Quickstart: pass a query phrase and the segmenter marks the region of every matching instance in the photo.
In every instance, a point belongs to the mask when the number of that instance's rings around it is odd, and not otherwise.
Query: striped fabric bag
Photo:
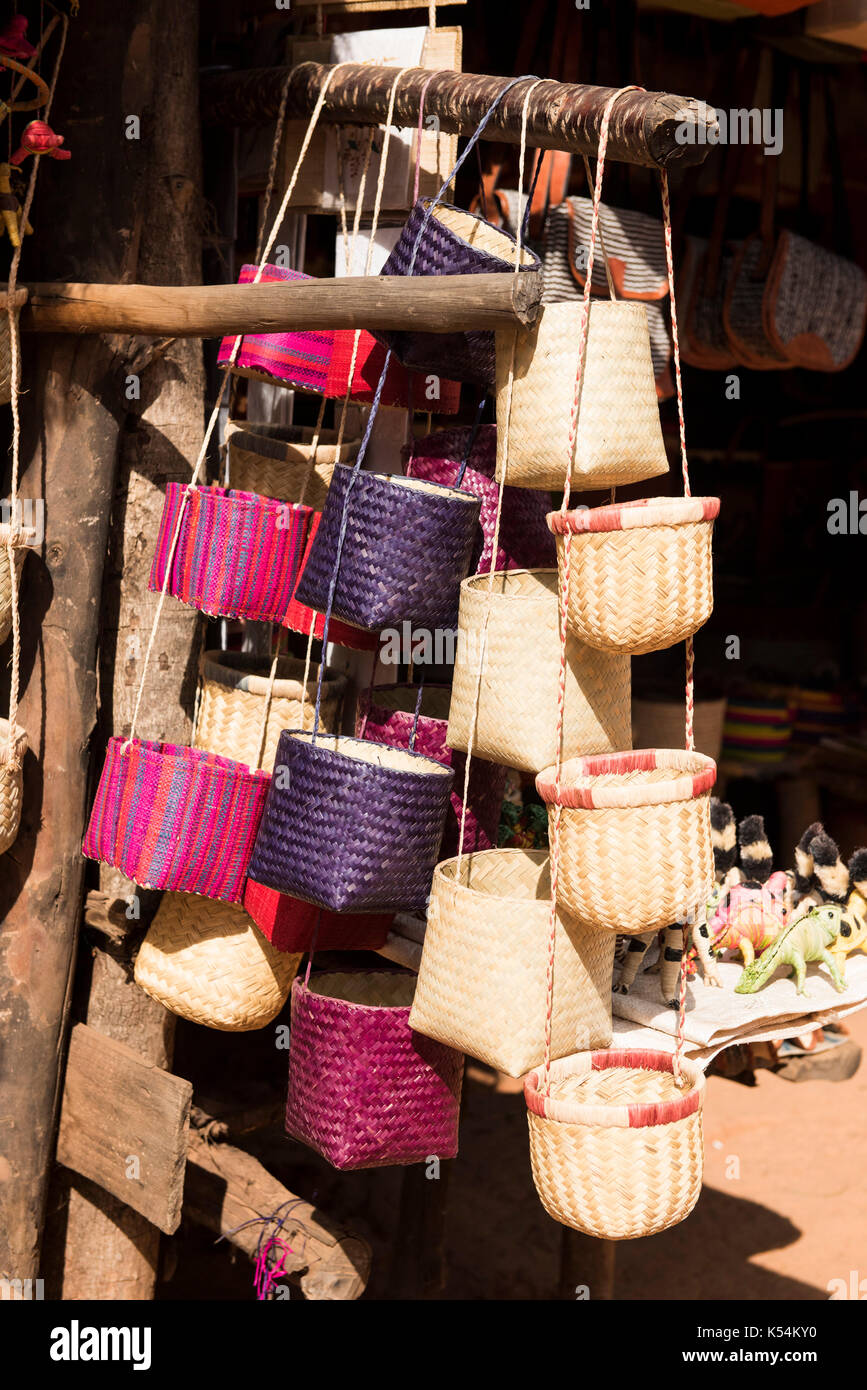
[[[186,492],[188,496],[168,584],[169,594],[211,616],[239,617],[251,620],[283,622],[298,579],[312,512],[308,505],[283,503],[255,494],[228,490],[220,486],[192,487],[172,481],[168,484],[149,583],[150,590],[160,592],[165,581],[168,558]]]
[[[224,757],[184,746],[132,740],[124,753],[124,739],[110,738],[106,758],[82,849],[85,856],[116,867],[144,888],[189,892],[235,904],[241,901],[248,863],[272,776]]]

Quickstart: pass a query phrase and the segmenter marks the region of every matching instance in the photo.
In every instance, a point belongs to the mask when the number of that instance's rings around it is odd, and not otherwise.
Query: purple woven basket
[[[457,1152],[463,1055],[412,1030],[408,1021],[416,983],[414,977],[390,970],[314,973],[307,986],[297,977],[292,988],[288,1095],[285,1122],[287,1134],[309,1145],[339,1170],[420,1163],[431,1157],[452,1158]]]
[[[241,617],[250,620],[283,622],[299,575],[312,508],[218,487],[192,487],[170,481],[167,488],[149,583],[150,590],[161,592],[184,495],[188,492],[167,591],[183,602],[212,616]]]
[[[506,484],[504,490],[495,569],[550,568],[556,566],[556,546],[546,521],[546,514],[550,507],[547,494]],[[480,521],[484,541],[473,573],[486,573],[490,571],[499,490],[495,477],[496,451],[496,424],[479,427],[470,453],[461,487],[481,498]],[[455,485],[472,432],[470,427],[441,430],[415,441],[405,469],[408,475],[447,485]]]
[[[426,906],[439,850],[454,776],[451,770],[420,755],[341,735],[324,735],[284,729],[278,745],[273,778],[249,867],[252,880],[335,912],[362,912],[422,909]]]
[[[417,276],[504,273],[515,273],[516,240],[507,232],[454,206],[438,203],[425,227],[411,273]],[[492,392],[495,386],[495,357],[494,334],[489,329],[450,333],[392,332],[375,335],[391,347],[406,368],[469,382]],[[422,199],[415,204],[380,274],[409,276],[414,248],[432,200]],[[521,273],[538,273],[541,267],[539,256],[523,245]]]
[[[439,858],[444,859],[458,853],[466,763],[466,754],[450,749],[446,744],[450,688],[442,685],[424,685],[413,750],[453,769],[455,775]],[[409,749],[414,724],[418,689],[408,684],[374,688],[370,702],[366,695],[360,696],[358,708],[358,737],[397,748]],[[496,847],[499,820],[505,788],[506,767],[476,758],[471,765],[468,789],[463,849],[466,853]]]
[[[344,465],[336,465],[322,517],[296,592],[298,601],[325,612],[335,566],[345,500],[348,519],[333,601],[333,616],[367,630],[380,630],[408,619],[411,624],[430,629],[456,627],[461,580],[467,577],[479,528],[480,500],[471,492],[393,475],[358,472],[347,500],[347,490],[354,470]]]

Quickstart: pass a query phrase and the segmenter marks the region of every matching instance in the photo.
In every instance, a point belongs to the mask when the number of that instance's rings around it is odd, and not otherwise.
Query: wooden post
[[[561,1256],[559,1290],[559,1299],[566,1301],[581,1299],[611,1301],[614,1296],[616,1242],[596,1238],[564,1227],[561,1236]]]

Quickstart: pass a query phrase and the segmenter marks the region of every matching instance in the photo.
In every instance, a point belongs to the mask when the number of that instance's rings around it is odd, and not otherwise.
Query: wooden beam
[[[695,99],[664,93],[638,91],[619,98],[612,114],[607,154],[609,159],[649,167],[689,166],[702,163],[709,149],[708,132],[717,130],[713,110]],[[288,79],[288,114],[301,117],[311,113],[331,65],[308,62],[295,66],[240,71],[209,77],[202,85],[204,121],[229,126],[263,125],[275,120]],[[394,125],[416,127],[422,89],[425,85],[424,115],[437,117],[441,131],[471,135],[509,79],[503,77],[440,71],[412,68],[401,79],[395,100]],[[603,110],[614,89],[545,80],[536,88],[528,107],[527,139],[530,146],[595,155]],[[384,124],[395,68],[348,63],[331,82],[319,120],[329,123]],[[483,139],[514,144],[520,143],[521,114],[528,83],[519,83],[507,93],[486,125]]]
[[[22,331],[49,333],[99,333],[189,337],[219,337],[235,333],[285,332],[292,329],[350,329],[355,327],[443,332],[530,324],[535,320],[541,298],[541,274],[503,274],[457,276],[407,277],[352,277],[280,283],[178,287],[129,284],[46,283],[29,286],[29,300],[21,315]]]

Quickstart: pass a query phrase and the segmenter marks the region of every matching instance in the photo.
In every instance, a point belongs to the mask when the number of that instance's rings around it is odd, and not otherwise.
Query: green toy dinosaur
[[[807,962],[822,961],[827,965],[836,990],[843,991],[846,986],[840,967],[829,949],[837,940],[840,923],[840,915],[835,905],[829,904],[808,910],[786,926],[774,942],[751,964],[745,967],[735,988],[737,993],[754,993],[767,984],[779,966],[787,964],[792,967],[791,976],[797,983],[797,994],[806,996],[805,980]]]

